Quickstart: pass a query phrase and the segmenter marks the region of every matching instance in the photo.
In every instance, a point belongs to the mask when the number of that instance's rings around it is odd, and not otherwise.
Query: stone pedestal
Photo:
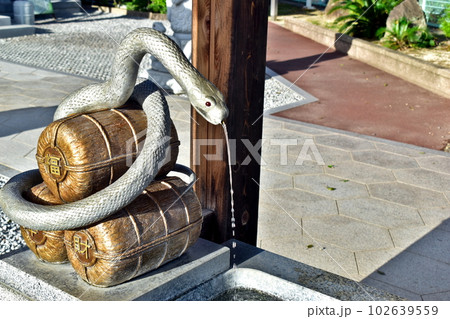
[[[229,268],[230,253],[228,248],[205,240],[199,239],[194,245],[187,250],[185,254],[171,262],[155,270],[119,285],[107,288],[94,287],[86,283],[78,276],[69,263],[63,264],[53,264],[40,262],[29,249],[13,253],[8,256],[0,256],[0,300],[96,300],[100,301],[161,300],[172,300],[192,289],[200,284],[225,271]]]

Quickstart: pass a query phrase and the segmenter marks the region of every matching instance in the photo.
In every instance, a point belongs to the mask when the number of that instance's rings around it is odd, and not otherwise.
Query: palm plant
[[[375,38],[377,30],[381,27],[384,27],[389,13],[396,5],[403,0],[331,0],[338,4],[329,11],[329,14],[339,9],[344,10],[347,14],[336,19],[335,19],[334,23],[338,24],[342,23],[339,29],[340,32],[344,32],[356,37],[371,39]]]

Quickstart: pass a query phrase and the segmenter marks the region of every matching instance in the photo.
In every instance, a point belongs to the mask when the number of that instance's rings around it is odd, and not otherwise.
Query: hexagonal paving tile
[[[323,174],[318,175],[310,175],[294,176],[294,184],[295,188],[304,190],[330,198],[335,199],[340,199],[364,197],[368,197],[368,193],[366,187],[362,184]]]
[[[289,189],[287,190],[271,190],[263,192],[261,194],[260,202],[272,205],[278,209],[278,210],[297,218],[308,216],[316,216],[337,215],[337,209],[335,201],[318,195],[296,189]]]
[[[408,247],[413,244],[432,230],[433,228],[429,226],[416,226],[414,227],[401,228],[391,229],[390,233],[395,246],[396,247],[404,249]]]
[[[429,156],[431,157],[417,158],[416,160],[422,168],[433,170],[438,172],[450,174],[450,156]]]
[[[264,239],[260,241],[259,247],[266,250],[275,252],[280,255],[293,259],[314,267],[354,280],[358,280],[359,278],[358,271],[353,252],[306,237],[291,237],[290,239],[286,238],[275,240],[266,240]]]
[[[450,175],[437,172],[425,169],[418,168],[420,169],[407,169],[395,170],[394,173],[398,181],[408,184],[415,185],[437,191],[441,191],[450,188]]]
[[[406,251],[405,250],[380,268],[383,274],[379,273],[372,274],[371,278],[384,282],[396,287],[420,294],[421,295],[442,292],[443,287],[450,287],[450,268],[448,264],[440,262]]]
[[[417,209],[384,201],[370,198],[372,199],[360,199],[338,200],[337,203],[339,211],[339,215],[351,217],[362,221],[388,228],[404,227],[411,226],[422,226],[423,224],[422,220],[417,210]]]
[[[352,159],[351,154],[349,151],[342,150],[331,147],[316,144],[319,153],[324,161],[326,165],[332,165],[337,164],[341,162],[349,161]]]
[[[419,212],[422,217],[422,218],[426,225],[435,226],[436,226],[440,225],[443,221],[450,220],[450,206],[446,206],[448,207],[436,207],[420,209]]]
[[[260,184],[259,182],[261,188],[265,190],[272,189],[280,189],[293,188],[293,180],[292,176],[267,170],[263,168],[262,170],[261,168]],[[257,185],[254,186],[257,187]]]
[[[263,160],[268,164],[263,167],[269,171],[273,171],[291,175],[314,174],[318,174],[323,173],[323,165],[319,165],[317,162],[311,161],[304,161],[300,164],[296,164],[297,160],[295,157],[289,156],[287,159],[287,164],[282,163],[282,159],[277,156],[263,156]]]
[[[332,135],[318,136],[314,138],[315,142],[321,145],[330,146],[341,149],[353,151],[354,150],[367,150],[376,149],[373,143],[363,139],[337,134]]]
[[[428,233],[417,241],[414,244],[407,248],[408,251],[422,255],[445,263],[450,264],[450,232],[444,231],[438,229],[434,229]]]
[[[320,241],[326,242],[351,251],[386,249],[394,247],[391,238],[387,229],[382,228],[343,216],[329,216],[320,218],[303,218],[303,224],[304,236],[310,236]]]
[[[305,125],[298,123],[284,122],[284,129],[302,133],[302,134],[313,135],[317,136],[318,135],[329,135],[329,131]],[[266,118],[263,120],[266,121]],[[265,126],[265,121],[264,124]]]
[[[295,239],[301,238],[302,232],[301,219],[287,215],[279,207],[265,204],[260,204],[258,220],[258,241],[271,239],[275,240],[279,240],[283,238]]]
[[[395,181],[395,178],[391,171],[389,170],[360,163],[353,161],[349,161],[347,162],[342,162],[338,164],[331,166],[325,166],[325,173],[331,175],[343,178],[343,179],[348,180],[366,183],[386,182],[391,181]]]
[[[356,151],[352,152],[353,159],[360,162],[377,166],[390,169],[394,169],[415,168],[419,166],[414,159],[409,157],[386,152],[375,150],[371,151]]]
[[[407,156],[417,158],[423,157],[430,156],[427,149],[421,148],[415,146],[402,144],[405,146],[400,146],[400,143],[375,143],[376,146],[379,150],[393,153]]]
[[[396,248],[386,250],[364,251],[356,252],[355,256],[358,267],[359,274],[363,276],[367,276],[373,273],[390,260],[402,252],[402,249]]]
[[[368,185],[369,191],[372,196],[378,198],[397,203],[413,207],[423,208],[426,207],[448,206],[448,202],[445,198],[443,193],[438,192],[401,183],[394,182],[392,183],[386,183],[372,184]]]

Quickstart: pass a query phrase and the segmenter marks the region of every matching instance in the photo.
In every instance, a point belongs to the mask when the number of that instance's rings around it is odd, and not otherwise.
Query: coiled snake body
[[[55,112],[54,121],[72,114],[90,112],[122,106],[130,97],[141,104],[147,117],[147,136],[142,150],[136,160],[122,177],[104,189],[84,199],[72,203],[54,206],[45,206],[32,203],[22,197],[25,192],[42,181],[39,171],[33,170],[22,173],[10,179],[0,191],[0,205],[7,216],[19,225],[32,229],[49,231],[71,229],[85,226],[104,219],[127,205],[139,195],[155,177],[164,158],[168,142],[165,137],[169,136],[170,118],[167,102],[162,94],[153,83],[147,80],[136,80],[139,64],[145,54],[149,53],[160,61],[183,88],[187,94],[192,106],[211,124],[220,124],[227,117],[228,111],[222,95],[214,85],[207,80],[194,68],[174,42],[162,33],[148,28],[140,28],[129,33],[121,43],[114,59],[111,79],[103,83],[90,85],[75,92],[62,101]]]

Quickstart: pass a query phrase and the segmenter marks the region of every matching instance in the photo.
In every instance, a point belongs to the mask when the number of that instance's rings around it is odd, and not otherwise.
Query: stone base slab
[[[63,264],[53,264],[40,262],[29,249],[3,256],[0,260],[0,300],[84,300],[107,301],[154,300],[173,300],[194,287],[225,271],[229,268],[230,253],[228,248],[205,240],[199,239],[187,252],[177,259],[156,270],[138,277],[130,281],[113,287],[105,288],[94,287],[86,283],[78,276],[69,263]]]

